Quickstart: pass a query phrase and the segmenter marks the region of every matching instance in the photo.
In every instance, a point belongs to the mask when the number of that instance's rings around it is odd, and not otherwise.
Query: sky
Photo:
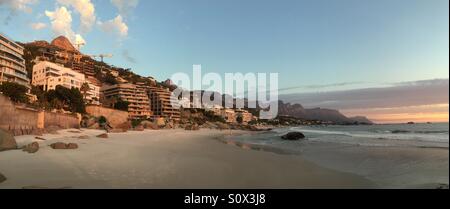
[[[191,73],[193,64],[201,64],[204,72],[216,72],[220,74],[232,72],[278,72],[281,98],[311,107],[335,108],[350,116],[366,115],[377,122],[432,121],[448,121],[448,98],[441,94],[448,91],[449,65],[449,0],[244,0],[45,0],[0,0],[0,32],[17,41],[50,40],[59,35],[66,35],[72,42],[85,43],[80,50],[86,54],[111,54],[115,56],[104,60],[114,65],[131,69],[139,74],[163,80],[178,72]],[[341,97],[335,95],[351,95],[352,105],[342,105]],[[405,90],[397,97],[382,97],[390,92],[395,92],[399,88]],[[414,102],[406,95],[416,95],[421,104]],[[426,100],[431,93],[439,100]],[[426,95],[413,94],[419,89]],[[380,102],[389,98],[393,102]]]

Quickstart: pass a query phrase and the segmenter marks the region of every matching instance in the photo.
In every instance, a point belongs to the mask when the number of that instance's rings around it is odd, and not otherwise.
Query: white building
[[[27,76],[27,72],[25,68],[25,61],[23,57],[24,52],[24,48],[15,42],[9,39],[5,36],[0,33],[0,84],[3,82],[14,82],[25,86],[29,89],[31,88],[29,79]]]
[[[67,88],[76,88],[80,89],[82,85],[85,81],[85,75],[81,73],[74,71],[73,70],[51,62],[46,61],[42,61],[34,65],[33,70],[32,85],[36,86],[40,86],[44,91],[53,90],[59,85],[63,86]]]

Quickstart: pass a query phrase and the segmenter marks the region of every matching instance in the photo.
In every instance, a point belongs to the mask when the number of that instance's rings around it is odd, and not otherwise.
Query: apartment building
[[[89,91],[87,92],[86,99],[88,104],[99,105],[100,105],[100,93],[101,87],[102,85],[100,81],[99,81],[94,77],[90,77],[89,75],[86,79],[86,83],[88,83],[89,87]]]
[[[155,117],[159,117],[166,118],[174,120],[179,120],[180,118],[180,109],[172,107],[170,99],[171,99],[172,92],[169,89],[161,87],[153,86],[147,86],[146,88],[150,99],[151,101],[151,109],[154,114]]]
[[[146,119],[150,118],[153,114],[150,108],[150,101],[145,89],[129,83],[121,83],[123,84],[118,84],[110,86],[102,86],[101,90],[104,100],[115,100],[120,99],[129,102],[128,110],[130,119]]]
[[[27,73],[25,65],[25,61],[23,57],[24,53],[24,48],[18,44],[4,36],[5,35],[0,34],[0,84],[3,82],[14,82],[25,86],[29,89],[31,89],[30,83],[30,79],[27,77]]]
[[[34,65],[33,70],[32,81],[32,85],[41,87],[44,91],[53,90],[59,85],[63,86],[67,88],[76,88],[80,89],[85,81],[85,75],[81,73],[77,72],[58,64],[46,61],[41,61]]]

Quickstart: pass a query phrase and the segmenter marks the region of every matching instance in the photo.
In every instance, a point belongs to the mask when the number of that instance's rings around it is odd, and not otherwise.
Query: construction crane
[[[101,58],[101,62],[104,62],[104,58],[110,58],[114,56],[111,54],[100,54],[98,55],[86,55],[94,59],[97,58]]]
[[[85,45],[86,44],[81,42],[79,43],[74,44],[76,47],[78,51],[80,51],[80,47]]]

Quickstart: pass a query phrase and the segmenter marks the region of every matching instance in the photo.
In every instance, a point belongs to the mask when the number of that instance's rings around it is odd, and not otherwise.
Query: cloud
[[[139,2],[139,0],[111,0],[111,3],[118,9],[119,13],[119,14],[124,15],[124,16],[129,14],[134,8],[136,8]]]
[[[32,8],[30,6],[37,3],[39,1],[37,0],[0,0],[0,6],[5,6],[9,8],[14,11],[21,11],[25,12],[30,13],[32,12]]]
[[[127,51],[126,49],[122,51],[122,55],[125,59],[127,61],[131,63],[137,63],[136,59],[130,55],[128,49]]]
[[[52,30],[55,36],[57,36],[62,35],[67,37],[72,43],[72,44],[81,43],[87,43],[84,39],[80,34],[76,34],[72,29],[72,19],[71,12],[65,7],[63,6],[59,8],[54,9],[56,10],[54,11],[45,11],[46,16],[50,18]]]
[[[35,30],[40,30],[46,28],[47,26],[46,24],[41,22],[36,22],[38,23],[32,23],[31,22],[30,27]]]
[[[307,85],[299,86],[284,88],[279,89],[279,91],[286,91],[300,89],[320,89],[332,87],[340,87],[353,85],[358,84],[363,84],[363,82],[343,82],[341,83],[324,84],[316,85]]]
[[[119,36],[123,38],[127,36],[128,34],[128,28],[127,24],[123,22],[123,17],[120,15],[117,16],[117,17],[111,20],[104,22],[98,22],[99,25],[102,30],[107,33],[115,33],[119,35]]]
[[[409,82],[398,83],[388,87],[376,88],[371,88],[337,91],[317,93],[304,93],[280,95],[280,99],[286,102],[296,103],[300,103],[306,107],[320,107],[338,109],[342,110],[349,109],[389,108],[416,106],[438,104],[449,104],[449,79],[436,79],[434,80],[428,80]]]
[[[57,0],[57,2],[64,6],[74,8],[80,15],[80,29],[81,33],[86,33],[90,31],[95,23],[96,22],[95,7],[91,0]]]
[[[4,20],[4,24],[8,26],[9,23],[18,12],[22,12],[31,13],[32,11],[31,5],[35,4],[39,1],[37,0],[0,0],[0,8],[6,7],[7,11],[8,14],[6,16]]]

